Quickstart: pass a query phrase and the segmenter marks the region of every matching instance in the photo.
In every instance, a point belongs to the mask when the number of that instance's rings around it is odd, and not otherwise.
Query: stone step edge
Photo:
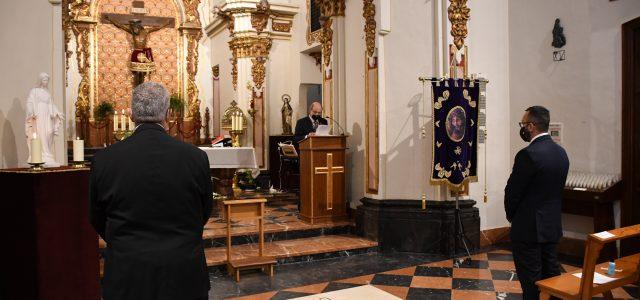
[[[276,255],[277,265],[301,262],[314,261],[316,260],[350,256],[355,255],[374,252],[378,252],[378,242],[370,241],[371,244],[366,246],[358,245],[349,245],[345,246],[325,252],[319,252],[310,250],[297,253],[289,253],[282,255]],[[207,266],[210,268],[226,268],[226,261],[212,262],[214,263],[207,262]],[[327,237],[332,236],[345,236],[357,238],[362,238],[355,235],[327,235]],[[303,239],[294,239],[288,241],[301,240]],[[207,254],[207,249],[205,249],[205,257]],[[264,245],[268,244],[266,241]],[[232,251],[233,253],[233,246]]]
[[[290,229],[280,230],[274,229],[265,231],[265,241],[277,241],[290,240],[328,235],[345,234],[355,234],[355,223],[349,222],[350,223],[338,224],[331,224],[331,226],[323,227],[296,229],[288,230]],[[205,249],[226,246],[226,235],[222,236],[213,236],[203,237],[203,241]],[[232,245],[241,245],[249,243],[241,243],[237,240],[245,238],[250,238],[256,241],[259,239],[257,237],[258,230],[242,233],[238,233],[232,234]],[[280,238],[272,239],[276,235],[292,235],[294,234],[310,234],[307,236],[292,238]],[[99,250],[106,248],[106,244],[99,236]],[[321,230],[319,234],[311,234],[311,231]],[[219,246],[214,245],[217,242]]]
[[[338,235],[355,234],[355,228],[354,224],[337,224],[328,227],[310,228],[287,230],[277,230],[265,231],[265,242],[270,242],[281,241],[332,235]],[[233,235],[232,236],[232,246],[253,243],[257,243],[258,239],[258,232],[252,232],[254,231]],[[220,247],[226,247],[226,236],[219,236],[217,237],[208,237],[203,239],[205,249]],[[298,235],[294,237],[290,237],[290,236]]]

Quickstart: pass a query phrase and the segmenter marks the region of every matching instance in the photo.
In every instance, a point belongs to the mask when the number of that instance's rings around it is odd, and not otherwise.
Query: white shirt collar
[[[532,142],[538,138],[546,135],[550,135],[549,134],[548,132],[543,132],[545,133],[541,133],[532,138],[531,141]]]
[[[134,129],[134,132],[142,125],[145,123],[140,123],[139,124],[138,123]],[[166,130],[166,128],[160,123],[155,123],[155,124],[160,126],[161,127]]]

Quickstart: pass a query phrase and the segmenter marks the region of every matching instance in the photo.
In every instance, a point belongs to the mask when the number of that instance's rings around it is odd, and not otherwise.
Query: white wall
[[[200,112],[203,123],[204,121],[205,111],[208,107],[211,115],[213,113],[213,82],[212,78],[211,51],[211,40],[206,37],[204,33],[199,43],[198,62],[198,71],[195,78],[196,83],[198,87],[200,103]],[[210,134],[211,134],[213,123],[213,121],[209,121]],[[204,129],[201,131],[201,135],[204,136]],[[201,125],[204,126],[204,123]]]
[[[521,118],[524,109],[532,105],[543,105],[550,109],[552,122],[564,123],[563,144],[570,158],[570,169],[596,173],[619,173],[621,164],[621,24],[640,15],[640,2],[636,0],[603,1],[595,0],[575,0],[565,1],[543,0],[537,1],[511,0],[509,10],[510,44],[510,58],[511,126],[511,160],[519,149],[525,146],[518,136],[515,123]],[[567,39],[566,52],[566,61],[556,62],[552,60],[552,30],[555,18],[560,18]],[[592,231],[592,218],[564,215],[563,220],[566,236],[581,237]]]
[[[380,57],[381,64],[386,68],[381,75],[381,83],[387,87],[380,105],[384,108],[380,115],[382,125],[380,139],[386,140],[380,150],[382,175],[380,179],[381,198],[392,199],[419,199],[426,186],[426,175],[427,163],[432,157],[424,150],[432,148],[428,139],[420,139],[421,125],[426,119],[422,114],[422,86],[417,76],[432,74],[433,64],[433,22],[432,1],[416,0],[407,0],[401,2],[392,0],[390,10],[391,31],[384,38],[384,51]],[[429,198],[433,200],[433,192]]]
[[[212,37],[207,37],[210,44],[210,49],[209,49],[211,65],[214,66],[219,65],[220,79],[220,116],[216,116],[212,114],[212,118],[213,122],[221,123],[221,118],[224,111],[230,104],[232,100],[238,100],[234,98],[231,71],[232,68],[230,60],[232,57],[228,44],[230,39],[228,30],[225,28],[222,32]]]
[[[24,124],[25,120],[25,103],[29,90],[35,86],[40,72],[48,72],[51,77],[49,88],[55,104],[62,111],[64,106],[62,95],[63,80],[61,74],[56,72],[53,68],[60,64],[59,49],[54,49],[54,37],[59,35],[58,31],[60,22],[54,15],[60,16],[59,11],[60,7],[54,8],[47,0],[26,0],[22,1],[0,1],[0,54],[0,68],[5,74],[0,81],[0,159],[2,168],[24,166],[28,155]],[[60,162],[64,162],[64,129],[56,139],[55,157]]]
[[[516,128],[509,125],[517,121],[508,119],[510,108],[509,84],[512,79],[509,75],[509,57],[514,54],[509,52],[509,40],[508,7],[512,3],[507,0],[473,0],[468,3],[471,10],[471,18],[469,22],[469,34],[466,40],[469,50],[469,74],[480,73],[489,80],[486,91],[487,95],[487,143],[479,149],[479,182],[470,185],[470,197],[478,202],[477,206],[480,212],[482,230],[499,227],[508,226],[505,215],[503,202],[505,185],[511,170],[510,153],[510,132]],[[488,202],[483,204],[484,183],[487,179]],[[487,159],[485,165],[484,160],[485,150]],[[487,177],[483,176],[487,167]]]

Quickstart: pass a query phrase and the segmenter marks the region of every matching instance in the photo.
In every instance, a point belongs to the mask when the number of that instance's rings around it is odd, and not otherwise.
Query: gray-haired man
[[[205,153],[196,147],[179,141],[166,134],[166,119],[169,106],[169,95],[162,85],[147,81],[134,89],[132,104],[132,118],[138,126],[132,136],[105,149],[95,155],[92,165],[90,192],[90,217],[92,225],[107,244],[104,254],[103,298],[107,300],[116,299],[206,299],[210,288],[202,240],[203,226],[208,220],[212,206],[210,173],[208,159]]]

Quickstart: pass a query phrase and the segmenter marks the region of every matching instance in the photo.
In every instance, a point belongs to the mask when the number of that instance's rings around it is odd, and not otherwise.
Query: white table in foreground
[[[211,169],[253,169],[257,168],[254,148],[250,147],[200,147],[200,149],[207,153]]]
[[[307,296],[296,298],[293,300],[363,300],[373,299],[378,300],[401,300],[401,299],[387,292],[375,287],[371,285],[365,285],[357,287],[344,289],[325,293]]]

